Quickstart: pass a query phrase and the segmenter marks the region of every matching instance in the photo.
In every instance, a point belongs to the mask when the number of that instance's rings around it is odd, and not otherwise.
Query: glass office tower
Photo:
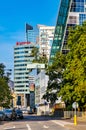
[[[86,0],[61,0],[60,5],[58,16],[56,25],[54,37],[52,47],[51,49],[50,60],[49,62],[52,63],[52,59],[55,55],[57,52],[62,51],[63,53],[67,53],[69,50],[67,46],[68,31],[68,27],[77,25],[81,25],[82,24],[85,19],[86,21]]]

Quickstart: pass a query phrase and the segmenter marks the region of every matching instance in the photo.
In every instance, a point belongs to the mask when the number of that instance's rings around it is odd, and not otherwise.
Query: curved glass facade
[[[59,12],[57,21],[55,31],[54,38],[51,50],[50,59],[49,63],[51,64],[52,63],[52,59],[58,51],[62,51],[63,53],[67,53],[69,50],[67,46],[68,30],[69,27],[72,26],[74,27],[76,25],[81,25],[83,22],[84,21],[86,20],[86,0],[61,0]]]
[[[66,25],[68,14],[70,7],[71,0],[61,0],[60,7],[60,8],[57,21],[55,31],[54,38],[51,51],[50,57],[50,61],[48,62],[52,62],[52,59],[55,55],[57,51],[60,51],[62,42],[63,40],[65,30],[66,26]]]
[[[72,0],[72,2],[70,12],[84,12],[84,0]]]

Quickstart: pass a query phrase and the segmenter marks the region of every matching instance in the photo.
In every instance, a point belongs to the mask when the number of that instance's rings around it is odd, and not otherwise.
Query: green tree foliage
[[[3,77],[4,75],[4,68],[5,68],[4,64],[1,63],[0,66],[0,77]]]
[[[0,106],[3,107],[8,107],[10,105],[10,101],[12,98],[11,93],[9,88],[8,83],[9,78],[6,76],[5,75],[5,68],[4,64],[1,63],[0,66]]]
[[[33,63],[44,63],[45,64],[45,68],[47,68],[48,64],[48,60],[45,54],[41,55],[39,53],[39,49],[36,47],[35,46],[32,50],[32,55],[34,58]]]
[[[44,56],[40,56],[37,62],[40,63],[46,64],[45,65],[45,69],[47,69],[48,64],[48,60],[46,56],[47,55],[42,55]]]
[[[34,61],[38,60],[38,57],[39,51],[37,47],[35,47],[33,48],[31,53],[34,58]]]
[[[45,96],[44,94],[44,98],[52,100],[50,101],[54,103],[58,96],[61,96],[63,101],[66,103],[67,108],[71,109],[72,107],[72,103],[76,101],[77,102],[78,102],[80,108],[86,108],[86,22],[84,22],[82,26],[77,26],[69,31],[68,44],[68,45],[70,49],[69,53],[65,55],[61,54],[62,53],[57,53],[54,59],[53,60],[53,64],[50,66],[48,66],[47,73],[49,76],[49,80],[47,90]],[[53,93],[55,96],[54,95],[52,99],[52,97]]]
[[[76,26],[76,28],[72,30],[70,30],[69,38],[68,39],[68,43],[70,50],[71,51],[67,54],[66,61],[67,61],[66,68],[64,71],[63,80],[64,85],[62,86],[65,86],[61,88],[59,95],[63,97],[62,98],[67,104],[67,106],[71,104],[71,106],[73,102],[77,101],[79,103],[79,107],[81,108],[86,107],[86,22],[81,26]]]
[[[48,66],[47,73],[49,76],[49,80],[46,93],[43,98],[47,98],[45,99],[49,98],[47,99],[50,100],[52,104],[56,101],[58,93],[59,92],[62,85],[63,79],[62,81],[63,77],[63,73],[65,68],[66,63],[65,56],[63,54],[59,53],[58,52],[53,60],[53,64],[50,66]]]

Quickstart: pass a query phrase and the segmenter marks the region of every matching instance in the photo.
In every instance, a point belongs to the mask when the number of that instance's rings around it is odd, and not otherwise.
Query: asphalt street
[[[64,127],[64,125],[61,120],[57,120],[53,118],[46,117],[34,116],[25,116],[23,120],[19,120],[19,119],[15,121],[5,121],[1,124],[3,125],[0,125],[0,130],[47,130],[45,129],[50,130],[70,130],[68,128]]]

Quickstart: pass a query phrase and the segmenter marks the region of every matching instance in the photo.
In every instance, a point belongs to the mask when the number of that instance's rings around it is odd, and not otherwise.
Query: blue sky
[[[13,69],[13,47],[16,43],[18,41],[25,41],[25,24],[26,22],[31,25],[34,26],[36,26],[38,24],[51,25],[49,26],[54,25],[55,27],[58,12],[59,2],[61,0],[2,0],[4,1],[0,2],[0,63],[4,63],[7,69]],[[12,78],[13,80],[13,77]]]

